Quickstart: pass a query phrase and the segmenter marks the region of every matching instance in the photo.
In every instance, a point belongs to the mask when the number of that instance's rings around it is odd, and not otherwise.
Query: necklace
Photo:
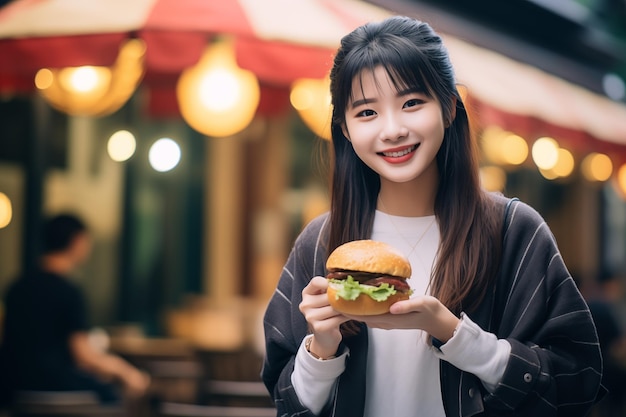
[[[428,225],[414,244],[411,244],[400,231],[400,230],[396,225],[393,220],[391,215],[387,213],[387,210],[381,198],[378,198],[378,203],[379,201],[381,208],[385,211],[382,211],[388,219],[396,233],[398,234],[411,250],[406,256],[409,258],[435,222],[436,218],[437,217],[433,217],[432,221]]]
[[[410,252],[405,257],[410,258],[413,253],[425,236],[435,222],[436,218],[434,215],[432,220],[424,230],[414,244],[411,244],[400,231],[393,219],[391,215],[387,213],[387,209],[379,196],[378,200],[382,211],[395,231],[406,244],[410,248]],[[423,269],[425,274],[424,277],[424,281],[420,280],[413,283],[412,286],[415,286],[416,291],[418,287],[420,287],[419,291],[421,294],[421,288],[423,285],[423,294],[425,295],[429,293],[429,291],[433,277],[432,276],[432,264],[428,268],[418,252],[414,256]]]

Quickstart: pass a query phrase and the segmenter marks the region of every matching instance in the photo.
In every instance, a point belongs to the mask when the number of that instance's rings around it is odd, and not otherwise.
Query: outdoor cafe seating
[[[247,311],[246,307],[226,310],[202,305],[169,313],[167,321],[167,337],[143,337],[139,335],[111,338],[111,350],[148,372],[152,378],[150,396],[158,400],[151,406],[153,416],[156,412],[156,417],[229,416],[274,416],[276,412],[268,392],[260,378],[263,355],[254,339],[258,328],[258,310]]]
[[[65,391],[23,391],[17,393],[14,404],[10,412],[10,417],[49,417],[53,416],[92,417],[125,417],[126,415],[123,407],[115,405],[101,405],[95,393],[88,391],[77,391],[71,392]]]

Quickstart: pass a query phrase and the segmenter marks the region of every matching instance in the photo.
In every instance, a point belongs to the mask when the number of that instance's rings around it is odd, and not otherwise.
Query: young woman
[[[463,102],[457,91],[449,57],[440,37],[425,23],[404,17],[393,17],[382,22],[366,24],[343,38],[331,74],[334,165],[330,212],[309,223],[295,243],[265,315],[266,355],[262,376],[275,401],[279,415],[368,416],[584,416],[599,395],[602,361],[595,329],[587,307],[564,264],[548,226],[536,211],[523,203],[483,191],[479,184],[477,159]],[[333,310],[326,296],[325,262],[329,253],[344,242],[359,239],[372,239],[387,242],[404,251],[414,270],[409,282],[414,292],[411,299],[395,303],[388,314],[350,318]]]

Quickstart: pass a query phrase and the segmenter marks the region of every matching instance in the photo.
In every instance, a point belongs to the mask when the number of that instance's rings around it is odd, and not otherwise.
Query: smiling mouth
[[[414,151],[418,148],[419,144],[417,144],[400,151],[388,152],[384,152],[378,153],[381,155],[388,157],[396,158],[404,156]]]

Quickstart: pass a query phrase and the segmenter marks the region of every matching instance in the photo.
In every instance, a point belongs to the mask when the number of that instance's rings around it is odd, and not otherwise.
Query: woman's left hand
[[[364,316],[347,316],[354,320],[366,323],[368,327],[386,329],[420,329],[425,331],[432,336],[445,343],[451,338],[458,323],[459,319],[446,307],[436,298],[430,296],[418,296],[408,300],[398,301],[391,306],[389,313],[380,315]]]

